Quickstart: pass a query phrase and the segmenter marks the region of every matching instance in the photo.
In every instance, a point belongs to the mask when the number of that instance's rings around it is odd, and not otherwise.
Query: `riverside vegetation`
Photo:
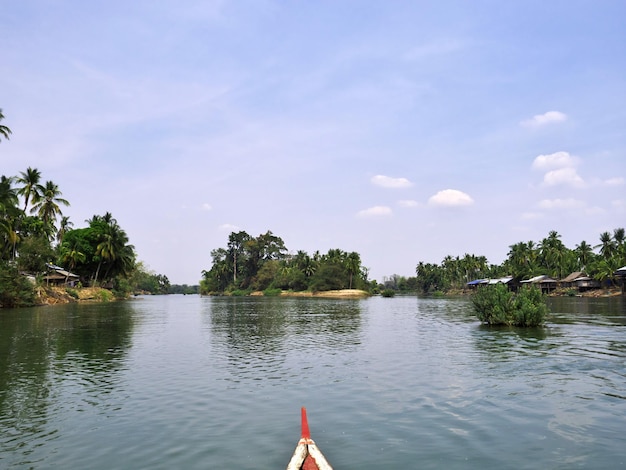
[[[80,298],[75,287],[87,286],[105,288],[110,292],[99,292],[96,297],[105,300],[112,297],[123,298],[135,292],[156,294],[174,292],[190,293],[197,292],[195,288],[187,286],[171,286],[167,277],[150,271],[139,261],[126,233],[111,214],[97,215],[86,221],[87,227],[73,229],[73,222],[62,214],[61,207],[70,205],[54,182],[48,181],[42,184],[40,171],[30,167],[18,176],[0,176],[0,307],[29,306],[44,302],[49,296],[59,300],[63,297],[59,289],[53,290],[45,280],[50,264],[62,266],[69,271],[78,275],[80,280],[77,286],[65,286],[65,299]],[[6,138],[10,133],[5,126],[0,132]]]

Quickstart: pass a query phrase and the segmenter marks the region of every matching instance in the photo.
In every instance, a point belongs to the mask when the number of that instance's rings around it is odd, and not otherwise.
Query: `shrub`
[[[108,302],[112,300],[113,296],[113,294],[109,291],[105,289],[101,289],[98,293],[101,302]]]
[[[523,288],[516,294],[511,293],[506,286],[502,284],[482,287],[472,296],[472,302],[479,320],[484,323],[491,325],[509,325],[525,327],[534,327],[542,324],[548,311],[544,297],[539,289],[533,286]]]
[[[9,308],[31,306],[35,304],[35,289],[33,284],[25,277],[19,274],[16,267],[0,260],[0,307]]]
[[[72,288],[66,288],[66,291],[68,295],[75,299],[79,299],[79,295],[77,290]]]
[[[273,297],[280,296],[280,295],[282,292],[282,290],[277,288],[268,288],[262,291],[264,296]]]
[[[381,297],[390,298],[395,296],[395,291],[392,289],[384,289],[381,294],[383,296]]]
[[[231,296],[240,297],[249,295],[250,293],[250,291],[238,289],[235,289],[228,294]]]

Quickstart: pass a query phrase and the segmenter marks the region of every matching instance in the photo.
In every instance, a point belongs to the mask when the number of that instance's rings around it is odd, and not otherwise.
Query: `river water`
[[[551,312],[545,329],[490,328],[478,324],[467,299],[373,298],[362,300],[341,300],[294,298],[213,298],[193,296],[155,296],[108,304],[72,305],[0,311],[0,468],[145,469],[284,469],[300,435],[299,407],[307,406],[312,437],[336,469],[533,469],[626,468],[626,303],[624,298],[585,299],[575,298],[550,299]]]

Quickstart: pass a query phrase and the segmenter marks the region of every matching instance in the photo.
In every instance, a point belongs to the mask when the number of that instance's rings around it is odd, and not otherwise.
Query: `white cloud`
[[[534,212],[526,212],[522,214],[521,217],[524,220],[533,220],[543,218],[544,216],[543,214]]]
[[[612,200],[611,203],[612,207],[616,209],[621,212],[624,211],[626,211],[626,200]]]
[[[473,199],[467,194],[463,192],[456,190],[450,189],[446,189],[441,191],[429,198],[428,203],[435,206],[444,206],[451,207],[466,206],[470,205],[474,203]]]
[[[371,217],[388,216],[392,215],[392,209],[386,206],[374,206],[360,211],[359,211],[357,215],[359,217]]]
[[[571,167],[576,167],[579,161],[577,157],[571,155],[567,152],[563,151],[558,152],[546,155],[540,155],[535,158],[532,165],[532,169],[544,171],[555,169]]]
[[[525,120],[520,123],[522,126],[529,127],[538,127],[557,122],[562,122],[567,119],[567,115],[561,112],[557,111],[549,111],[543,114],[533,116],[531,119]]]
[[[417,201],[413,200],[400,200],[397,202],[399,206],[407,208],[411,208],[419,206],[419,204]]]
[[[207,211],[213,210],[211,205],[207,203],[203,203],[201,207],[202,210]]]
[[[223,224],[218,227],[220,231],[229,232],[237,232],[241,230],[240,227],[237,226],[232,224],[226,223],[227,224]]]
[[[386,188],[392,188],[397,189],[410,187],[413,185],[408,179],[404,178],[395,178],[387,176],[381,175],[377,175],[373,177],[372,176],[371,181],[374,185]]]
[[[616,178],[611,178],[604,181],[604,185],[609,186],[619,186],[623,185],[625,181],[623,177],[614,177]]]
[[[571,198],[567,199],[549,199],[543,200],[539,202],[539,207],[543,209],[549,210],[572,209],[579,209],[585,207],[585,202]]]
[[[544,184],[548,186],[562,185],[566,185],[579,188],[584,187],[585,183],[583,179],[579,176],[574,168],[563,168],[547,172],[544,176]]]

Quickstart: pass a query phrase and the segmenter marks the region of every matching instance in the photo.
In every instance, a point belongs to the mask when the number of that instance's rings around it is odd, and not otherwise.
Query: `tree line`
[[[289,254],[283,240],[269,231],[256,237],[251,236],[244,231],[230,233],[226,247],[211,250],[212,265],[210,269],[202,271],[200,290],[201,294],[281,290],[304,291],[323,291],[339,289],[369,289],[368,270],[362,266],[360,254],[353,252],[347,252],[340,249],[330,249],[325,255],[317,251],[311,255],[301,250],[293,254]]]
[[[561,235],[554,231],[550,231],[547,236],[538,243],[532,241],[520,242],[510,245],[507,257],[501,265],[488,264],[486,257],[466,254],[462,257],[446,256],[440,264],[419,262],[417,266],[415,284],[418,290],[424,293],[445,292],[454,289],[463,289],[468,282],[477,279],[510,276],[519,281],[540,275],[546,275],[556,280],[562,279],[573,272],[581,272],[605,285],[613,285],[615,271],[626,264],[626,240],[624,228],[615,228],[612,233],[607,231],[600,234],[598,244],[592,246],[583,240],[573,248],[566,247],[561,240]]]
[[[167,277],[149,272],[137,259],[135,249],[124,230],[110,212],[86,220],[87,227],[74,229],[69,217],[63,215],[62,208],[70,206],[57,184],[49,180],[43,183],[41,171],[30,167],[16,176],[0,175],[0,305],[7,306],[33,304],[36,284],[43,285],[43,279],[50,270],[50,265],[57,265],[79,276],[82,286],[102,286],[112,289],[121,297],[137,290],[147,291],[153,293],[167,293],[170,287]],[[37,284],[28,281],[26,275],[34,277]],[[5,129],[0,132],[7,138],[9,132]]]

